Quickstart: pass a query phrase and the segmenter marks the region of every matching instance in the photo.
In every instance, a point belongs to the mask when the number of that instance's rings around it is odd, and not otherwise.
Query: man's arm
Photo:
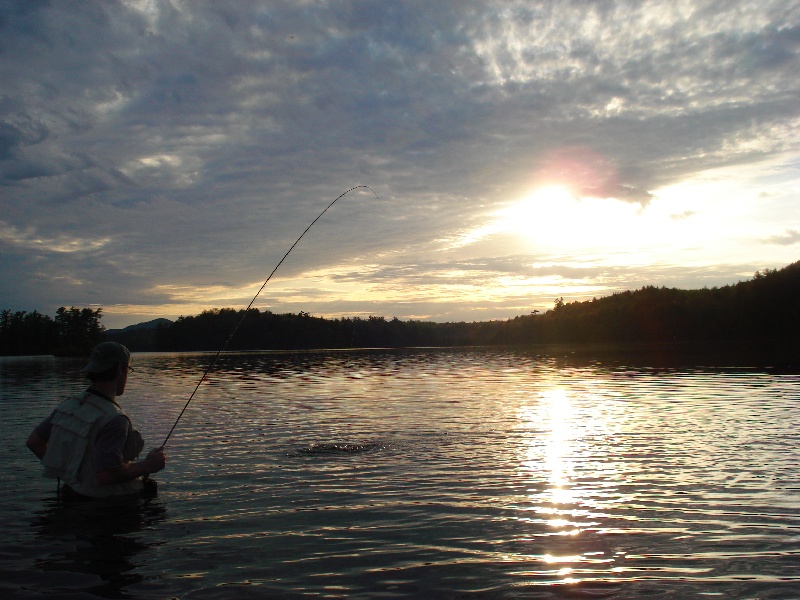
[[[123,483],[157,472],[164,468],[166,460],[166,455],[163,448],[153,449],[142,461],[134,462],[125,461],[123,455],[123,448],[131,427],[129,419],[122,414],[107,423],[99,432],[95,440],[94,455],[96,468],[95,475],[99,484],[104,485]]]
[[[38,425],[31,433],[26,442],[26,446],[41,460],[47,451],[47,447],[52,428],[52,420],[55,413],[51,413],[47,418]]]
[[[98,471],[96,475],[98,483],[105,485],[122,483],[160,471],[165,467],[166,459],[166,454],[163,448],[157,448],[150,451],[144,460],[134,463],[131,462],[123,463],[118,467],[114,469]]]
[[[26,446],[41,460],[44,456],[47,450],[47,441],[38,434],[35,429],[30,435],[26,442]]]

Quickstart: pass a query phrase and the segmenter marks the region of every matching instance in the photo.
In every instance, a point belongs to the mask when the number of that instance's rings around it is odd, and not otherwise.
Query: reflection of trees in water
[[[93,577],[91,582],[81,588],[85,592],[109,598],[123,598],[130,597],[125,588],[142,580],[143,576],[135,572],[136,565],[133,557],[152,546],[136,534],[144,529],[164,520],[166,509],[157,499],[136,497],[116,500],[84,500],[68,502],[54,501],[47,507],[36,514],[32,522],[37,537],[43,544],[53,548],[50,553],[37,559],[36,566],[44,572],[70,574],[70,577],[53,581],[54,587],[76,590],[74,574],[83,574],[98,577],[99,582]]]

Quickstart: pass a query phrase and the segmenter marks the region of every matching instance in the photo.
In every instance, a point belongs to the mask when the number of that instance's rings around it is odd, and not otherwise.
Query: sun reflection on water
[[[576,409],[573,394],[581,392],[581,386],[552,385],[540,391],[532,402],[520,408],[519,419],[526,432],[519,473],[526,483],[525,501],[519,517],[534,534],[527,539],[539,541],[540,547],[531,546],[530,558],[547,567],[547,573],[555,584],[577,584],[590,573],[596,578],[599,568],[612,561],[607,548],[599,549],[598,536],[587,532],[598,525],[599,508],[608,509],[608,489],[603,491],[604,500],[599,499],[597,485],[587,482],[587,478],[596,479],[590,472],[601,454],[606,459],[605,450],[594,446],[608,435],[607,405],[599,394],[594,402],[587,404],[582,396],[578,403],[583,409]],[[587,397],[597,392],[586,389]],[[595,482],[605,486],[606,482]],[[604,471],[609,464],[603,464]]]
[[[524,474],[533,480],[547,479],[547,485],[544,490],[536,489],[529,490],[529,500],[533,502],[538,512],[553,515],[546,520],[549,526],[559,528],[569,526],[571,522],[560,507],[577,503],[576,492],[572,485],[574,474],[573,440],[576,434],[572,426],[572,408],[569,396],[564,388],[552,388],[541,393],[536,404],[523,410],[521,418],[529,433],[525,459],[522,464]]]
[[[573,433],[570,426],[572,411],[570,400],[566,390],[559,388],[542,392],[540,400],[544,406],[546,419],[545,423],[549,428],[549,437],[546,447],[546,467],[549,473],[551,487],[550,492],[552,496],[551,502],[555,505],[571,504],[575,498],[570,483],[573,473],[571,440]],[[559,523],[564,519],[553,519],[550,523]]]

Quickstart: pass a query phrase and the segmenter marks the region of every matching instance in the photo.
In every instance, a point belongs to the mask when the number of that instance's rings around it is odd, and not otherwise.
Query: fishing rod
[[[164,448],[183,415],[200,387],[215,364],[222,352],[224,352],[235,335],[258,297],[272,277],[288,256],[304,236],[323,215],[340,199],[352,191],[360,189],[366,189],[373,193],[378,201],[380,199],[376,192],[369,185],[359,185],[349,189],[340,195],[329,204],[310,224],[295,241],[274,268],[248,305],[235,327],[222,346],[216,353],[201,377],[170,430],[160,448]]]

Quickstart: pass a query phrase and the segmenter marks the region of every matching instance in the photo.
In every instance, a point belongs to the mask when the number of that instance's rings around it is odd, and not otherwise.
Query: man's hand
[[[155,473],[165,468],[166,462],[166,454],[163,447],[152,449],[145,458],[144,462],[146,465],[149,473]]]

